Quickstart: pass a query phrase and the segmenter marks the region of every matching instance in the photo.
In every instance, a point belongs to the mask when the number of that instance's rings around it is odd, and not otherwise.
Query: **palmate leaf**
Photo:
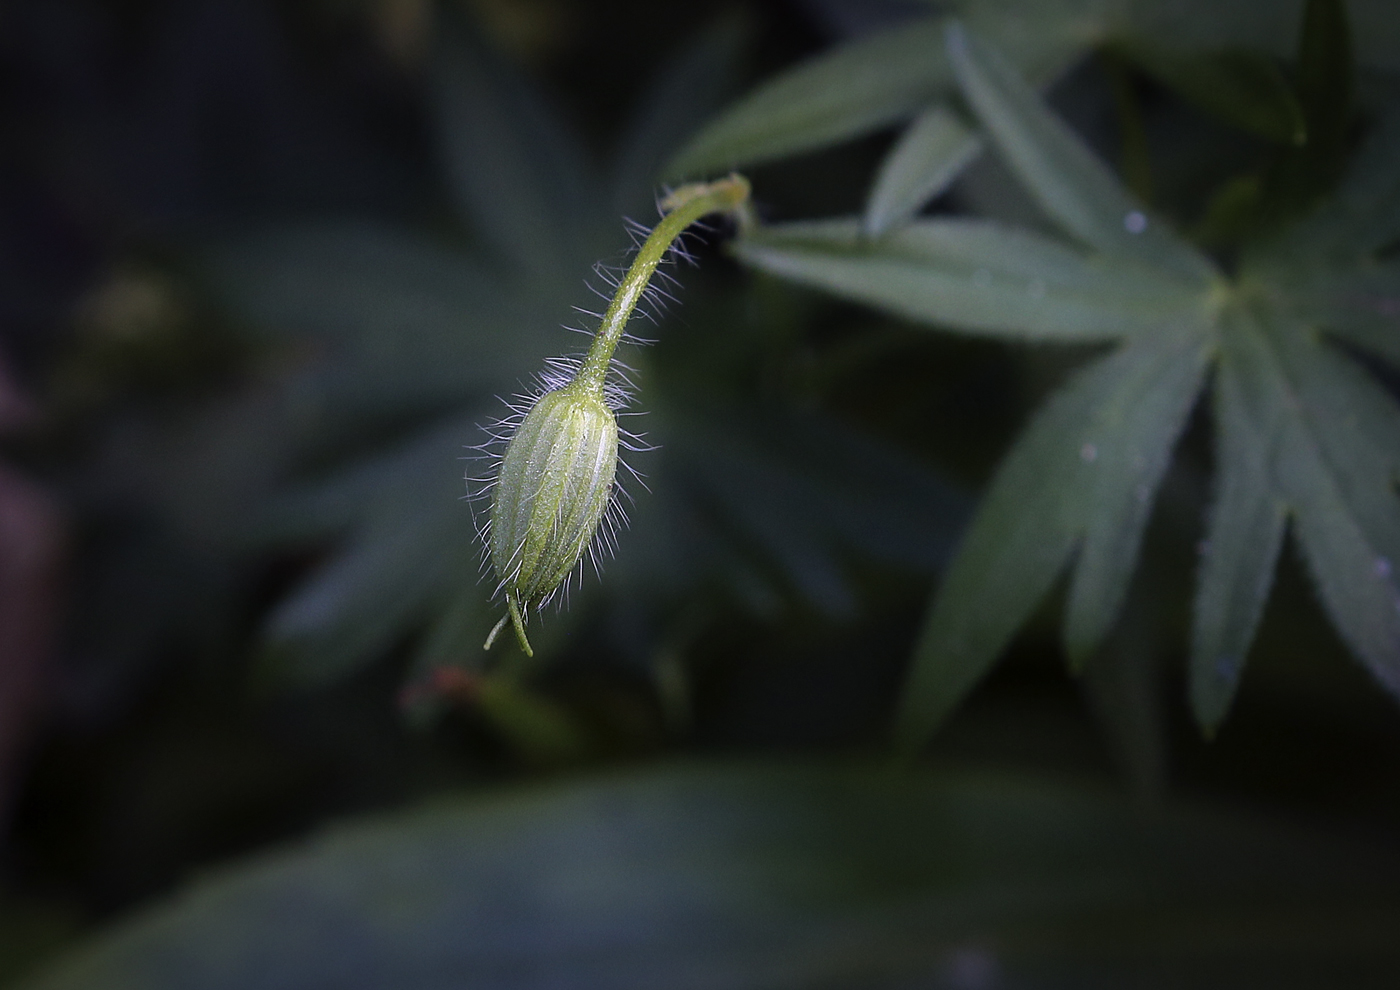
[[[1126,802],[1061,782],[996,775],[892,774],[885,768],[768,763],[676,765],[438,801],[432,806],[369,818],[202,879],[176,896],[113,925],[22,985],[25,990],[304,990],[333,987],[349,990],[537,990],[562,986],[617,990],[756,990],[775,987],[1000,986],[1219,990],[1390,986],[1400,953],[1393,931],[1400,920],[1400,866],[1394,848],[1193,807],[1169,807],[1146,821]]]
[[[1288,93],[1278,90],[1278,73],[1254,54],[1232,54],[1262,49],[1276,56],[1291,57],[1301,2],[1260,4],[1254,0],[1196,0],[1190,3],[1114,2],[1107,0],[959,0],[947,6],[1037,84],[1048,83],[1097,44],[1119,45],[1156,54],[1145,63],[1159,75],[1180,82],[1182,90],[1255,130],[1291,139],[1297,134],[1297,108]],[[942,18],[911,21],[853,41],[812,58],[760,84],[700,130],[669,164],[666,173],[672,180],[718,172],[819,149],[904,120],[942,112],[953,81],[942,43]],[[1382,68],[1400,68],[1400,18],[1390,0],[1354,0],[1350,6],[1361,64]],[[935,183],[940,174],[967,164],[938,157],[916,181],[909,159],[918,140],[911,133],[893,152],[882,171],[903,177],[902,188]],[[1199,52],[1203,50],[1232,53],[1207,64],[1216,81],[1207,84],[1199,67],[1165,57],[1164,51]],[[886,224],[871,220],[872,233],[894,225]]]
[[[934,325],[967,331],[1063,340],[1124,339],[1121,347],[1076,376],[1036,417],[998,472],[933,603],[918,643],[897,730],[906,744],[921,742],[984,673],[1076,553],[1065,622],[1066,653],[1079,666],[1096,651],[1115,621],[1170,450],[1215,361],[1219,476],[1200,568],[1192,647],[1192,700],[1199,722],[1212,731],[1228,711],[1268,593],[1289,518],[1323,604],[1346,643],[1383,685],[1400,695],[1400,593],[1394,571],[1400,552],[1400,413],[1393,398],[1323,336],[1331,334],[1385,357],[1394,357],[1400,320],[1394,262],[1383,258],[1397,231],[1397,181],[1379,164],[1395,142],[1390,121],[1377,126],[1332,202],[1243,255],[1237,280],[1229,283],[1202,255],[1145,213],[1004,61],[956,25],[949,28],[950,57],[967,98],[995,147],[1051,220],[1084,245],[1089,254],[1037,237],[970,220],[920,220],[876,239],[864,239],[853,222],[798,223],[754,232],[737,247],[740,257],[757,267]],[[1043,310],[1022,308],[1026,278],[1045,286]]]
[[[1329,348],[1310,329],[1267,311],[1264,315],[1244,314],[1231,322],[1220,372],[1222,431],[1253,438],[1252,461],[1225,476],[1236,487],[1220,492],[1230,505],[1217,509],[1207,541],[1207,561],[1198,609],[1197,653],[1193,660],[1193,695],[1202,724],[1213,727],[1222,716],[1252,624],[1257,621],[1261,585],[1267,589],[1268,569],[1264,558],[1275,555],[1282,523],[1278,508],[1286,506],[1321,600],[1347,644],[1383,684],[1400,694],[1400,590],[1392,566],[1400,551],[1400,503],[1394,488],[1400,476],[1400,409],[1363,371]],[[1227,592],[1237,613],[1226,621],[1220,604],[1206,601],[1215,574],[1237,575]]]

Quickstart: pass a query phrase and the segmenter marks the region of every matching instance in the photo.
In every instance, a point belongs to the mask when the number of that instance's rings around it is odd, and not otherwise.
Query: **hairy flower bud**
[[[622,390],[609,381],[614,350],[622,339],[630,315],[647,292],[650,279],[687,226],[708,213],[731,212],[743,219],[750,186],[744,177],[734,174],[723,180],[681,186],[659,204],[665,215],[641,244],[626,274],[615,285],[616,291],[582,360],[569,369],[567,382],[545,378],[547,391],[534,400],[510,436],[493,490],[487,547],[508,610],[485,640],[488,650],[509,620],[526,655],[534,656],[523,627],[527,613],[540,607],[567,581],[604,521],[612,500],[618,456],[619,432],[613,408],[623,400]]]
[[[614,413],[594,390],[572,384],[543,394],[526,415],[506,449],[493,495],[490,526],[490,555],[523,647],[531,654],[523,629],[523,614],[547,601],[569,576],[592,541],[611,499],[617,462],[619,434]]]

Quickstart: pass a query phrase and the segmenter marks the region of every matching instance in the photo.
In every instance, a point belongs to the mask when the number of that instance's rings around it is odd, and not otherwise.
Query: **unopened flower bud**
[[[485,640],[487,650],[509,620],[526,654],[534,656],[524,630],[525,617],[548,601],[571,574],[590,545],[611,504],[618,456],[619,432],[614,413],[605,398],[611,391],[615,404],[621,395],[608,381],[614,351],[622,337],[627,320],[647,290],[649,281],[677,237],[694,221],[712,212],[733,212],[741,216],[750,191],[748,180],[735,174],[719,181],[682,186],[661,202],[664,217],[643,242],[603,316],[587,352],[563,385],[556,380],[531,406],[513,432],[503,456],[493,492],[488,541],[490,556],[508,610]]]
[[[574,383],[543,394],[525,416],[506,449],[493,495],[490,528],[490,548],[493,565],[523,648],[532,655],[523,627],[523,615],[545,603],[569,576],[592,541],[611,499],[618,454],[618,429],[614,414],[596,391]]]

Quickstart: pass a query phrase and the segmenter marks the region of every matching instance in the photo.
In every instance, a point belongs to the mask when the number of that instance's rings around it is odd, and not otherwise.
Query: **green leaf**
[[[1252,988],[1382,987],[1400,962],[1394,931],[1400,920],[1400,866],[1393,848],[1196,808],[1173,806],[1146,820],[1127,803],[1086,788],[1025,777],[891,773],[885,768],[759,763],[671,766],[440,801],[433,806],[361,820],[292,847],[224,868],[168,900],[118,923],[22,986],[29,990],[249,990],[256,987],[424,990],[459,987],[511,990],[572,986],[611,990],[753,990],[776,987],[968,986],[967,972],[1009,986]]]
[[[1132,259],[1197,283],[1216,275],[1215,265],[1172,232],[1126,192],[1111,171],[1044,104],[1008,61],[956,24],[949,25],[946,45],[961,89],[984,128],[1006,160],[1051,219],[1084,244],[1105,254]]]
[[[864,232],[871,237],[876,237],[907,222],[928,203],[942,193],[981,150],[981,139],[947,109],[936,105],[924,111],[913,121],[884,160],[869,196],[864,217]]]
[[[1400,368],[1400,263],[1365,260],[1345,268],[1320,265],[1288,266],[1275,273],[1275,279],[1288,272],[1286,301],[1299,316],[1356,346],[1386,359]]]
[[[462,501],[462,443],[477,434],[470,421],[455,417],[375,464],[361,465],[299,497],[288,498],[282,507],[283,519],[273,521],[285,533],[325,520],[348,520],[354,527],[342,546],[280,602],[269,617],[264,634],[269,661],[265,669],[270,679],[290,686],[319,687],[339,679],[373,661],[418,624],[458,586],[475,584],[480,557],[471,508]]]
[[[1070,589],[1065,622],[1065,646],[1071,665],[1079,670],[1098,648],[1119,612],[1136,564],[1143,533],[1162,477],[1170,460],[1171,452],[1200,391],[1212,347],[1206,335],[1192,335],[1181,341],[1151,341],[1137,354],[1129,378],[1133,390],[1099,406],[1082,435],[1081,459],[1091,448],[1095,451],[1079,504],[1086,530]]]
[[[1350,29],[1343,0],[1307,0],[1303,13],[1296,67],[1296,86],[1306,121],[1307,139],[1303,146],[1281,159],[1271,177],[1267,189],[1270,208],[1283,215],[1299,212],[1320,197],[1333,185],[1345,164],[1354,116],[1353,93],[1356,81]]]
[[[674,179],[699,176],[782,157],[860,135],[910,116],[950,86],[948,66],[940,54],[943,18],[928,18],[872,34],[812,59],[758,87],[701,130],[668,164],[665,175]]]
[[[324,418],[428,411],[475,396],[538,362],[537,355],[550,347],[562,297],[537,290],[529,293],[467,254],[372,224],[346,222],[277,228],[234,239],[200,255],[201,272],[242,319],[271,341],[293,340],[314,347],[316,356],[296,378],[301,398]]]
[[[1262,613],[1269,595],[1286,528],[1287,506],[1273,484],[1271,458],[1280,424],[1254,421],[1246,404],[1234,354],[1226,352],[1221,362],[1215,385],[1216,490],[1200,560],[1193,619],[1190,671],[1190,695],[1193,712],[1202,729],[1212,735],[1229,711]]]
[[[1274,483],[1294,514],[1296,534],[1324,607],[1353,652],[1390,691],[1400,694],[1400,591],[1393,563],[1400,559],[1400,503],[1394,486],[1400,474],[1400,413],[1393,400],[1360,369],[1287,318],[1267,317],[1254,324],[1243,322],[1225,340],[1238,372],[1245,404],[1254,423],[1277,424],[1276,449],[1272,452]]]
[[[1087,341],[1105,340],[1200,322],[1204,314],[1202,292],[1127,259],[1110,256],[1088,257],[1054,240],[980,220],[932,219],[914,222],[873,241],[862,238],[858,222],[846,220],[798,223],[759,229],[733,246],[738,257],[754,267],[922,322],[958,331],[1036,339]]]
[[[1181,424],[1194,399],[1208,351],[1203,337],[1163,335],[1135,342],[1082,370],[1040,410],[1002,463],[943,582],[913,652],[912,667],[895,730],[906,747],[921,744],[992,665],[1056,579],[1082,539],[1088,549],[1080,566],[1088,572],[1073,591],[1070,618],[1075,625],[1070,641],[1077,655],[1089,653],[1117,610],[1123,588],[1104,587],[1112,574],[1126,585],[1151,499]],[[1107,600],[1073,605],[1074,598],[1092,591]]]
[[[1332,192],[1321,201],[1311,214],[1288,230],[1272,248],[1278,256],[1291,259],[1319,259],[1353,261],[1393,246],[1400,237],[1400,171],[1394,166],[1400,155],[1400,113],[1395,110],[1397,93],[1391,88],[1383,91],[1385,99],[1361,146],[1348,164],[1341,180]]]
[[[560,265],[578,265],[580,256],[589,256],[603,199],[579,149],[542,101],[516,73],[455,17],[446,16],[433,62],[437,135],[451,193],[464,219],[496,249],[527,272],[550,272]]]
[[[1217,119],[1268,140],[1286,144],[1302,144],[1307,138],[1307,124],[1301,104],[1275,61],[1262,54],[1241,48],[1199,53],[1168,48],[1145,37],[1116,42],[1113,48],[1166,87]]]

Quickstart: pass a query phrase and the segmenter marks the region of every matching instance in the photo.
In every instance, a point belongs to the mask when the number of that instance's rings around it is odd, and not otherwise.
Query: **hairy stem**
[[[644,242],[607,309],[574,382],[601,396],[612,355],[623,334],[626,324],[658,266],[675,240],[689,226],[708,213],[733,211],[747,201],[750,190],[749,182],[743,177],[736,174],[715,182],[691,184],[677,189],[660,205],[668,211]]]

